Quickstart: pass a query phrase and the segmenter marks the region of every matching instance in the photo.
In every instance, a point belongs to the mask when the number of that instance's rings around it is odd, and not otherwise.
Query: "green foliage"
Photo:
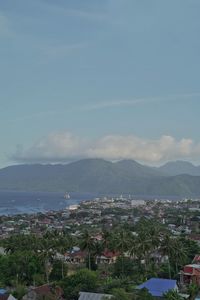
[[[140,300],[154,300],[154,298],[149,292],[146,288],[142,288],[144,289],[139,290],[137,294],[137,299]]]
[[[118,257],[115,264],[114,265],[113,275],[119,277],[121,277],[122,275],[122,263],[123,265],[123,276],[131,277],[132,276],[135,269],[133,260],[127,257]]]
[[[188,288],[189,296],[190,294],[190,299],[194,299],[197,294],[198,294],[199,290],[199,288],[196,284],[192,283],[191,283]]]
[[[12,281],[21,282],[25,282],[29,283],[33,282],[33,275],[36,273],[42,273],[42,266],[41,266],[39,258],[35,255],[29,252],[23,251],[25,252],[18,252],[4,256],[0,256],[0,281],[6,285],[8,284],[8,285],[12,284]]]
[[[96,290],[98,285],[98,281],[97,274],[93,271],[91,271],[87,269],[82,269],[75,274],[64,279],[61,284],[64,291],[64,293],[66,300],[77,299],[78,299],[78,295],[80,291],[83,291],[92,292]]]
[[[17,285],[15,288],[15,290],[13,294],[15,298],[16,297],[18,300],[22,299],[22,297],[26,294],[27,290],[27,289],[24,285],[18,284]]]
[[[109,277],[104,281],[98,289],[101,293],[111,294],[113,290],[114,289],[121,288],[129,292],[133,291],[132,290],[132,284],[130,289],[130,282],[129,278],[125,277],[121,278],[115,278]]]
[[[98,267],[96,263],[95,264],[95,259],[94,255],[91,255],[90,260],[90,265],[89,263],[89,259],[87,255],[86,260],[86,266],[87,268],[93,270],[91,271],[96,271]]]
[[[183,298],[181,296],[178,292],[179,291],[173,290],[168,291],[166,294],[165,292],[164,299],[167,300],[183,300]]]
[[[81,250],[86,251],[88,255],[88,267],[90,271],[91,269],[91,258],[92,254],[95,250],[95,247],[94,240],[91,236],[88,230],[85,230],[82,235],[82,238],[80,242],[80,246]]]
[[[124,224],[123,226],[116,225],[112,232],[104,230],[102,234],[102,241],[97,242],[89,230],[82,231],[82,235],[79,241],[80,248],[87,253],[86,265],[90,271],[84,269],[67,278],[67,265],[63,262],[55,259],[57,253],[64,254],[66,250],[78,244],[72,237],[64,233],[52,232],[48,232],[42,237],[19,235],[15,235],[2,241],[2,246],[6,248],[7,255],[0,257],[0,282],[2,286],[35,285],[40,285],[50,281],[61,282],[65,293],[66,299],[77,299],[79,291],[91,291],[109,293],[115,289],[120,289],[119,297],[129,297],[129,287],[138,284],[151,277],[175,278],[183,264],[191,262],[195,254],[199,252],[199,246],[194,242],[187,240],[183,237],[173,237],[164,227],[153,220],[143,218],[135,225]],[[98,272],[92,272],[91,270],[96,270],[95,260],[97,255],[101,255],[104,250],[117,252],[118,256],[116,263],[98,265]],[[141,291],[143,299],[150,299],[152,295],[148,295],[147,291]],[[169,258],[164,264],[159,258],[164,256]],[[127,253],[131,258],[126,257]],[[126,291],[124,295],[122,291]]]
[[[196,254],[200,253],[200,249],[199,245],[194,241],[183,237],[180,239],[186,250],[186,263],[191,263],[191,262]]]
[[[116,300],[130,300],[130,298],[127,294],[125,290],[122,288],[116,288],[112,290],[111,293],[113,296],[113,298],[111,299]]]
[[[45,275],[40,273],[35,273],[37,274],[33,274],[33,285],[35,286],[39,286],[45,284]]]
[[[52,270],[50,274],[50,280],[53,281],[58,281],[64,279],[62,278],[67,276],[68,268],[67,266],[63,261],[59,260],[55,260],[52,265]]]

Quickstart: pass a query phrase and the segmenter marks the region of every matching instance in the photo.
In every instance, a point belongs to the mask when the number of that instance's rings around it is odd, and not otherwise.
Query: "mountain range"
[[[195,166],[191,163],[182,161],[170,162],[160,167],[151,167],[143,165],[133,160],[124,160],[116,162],[112,162],[101,159],[85,159],[67,164],[44,165],[42,164],[18,165],[12,166],[0,169],[0,190],[47,191],[89,192],[94,193],[113,194],[126,193],[128,194],[143,195],[174,196],[191,197],[200,196],[200,166]]]
[[[195,166],[191,163],[186,161],[172,161],[174,162],[169,162],[159,168],[159,170],[160,170],[165,173],[172,176],[184,174],[186,174],[194,176],[200,176],[200,166]]]

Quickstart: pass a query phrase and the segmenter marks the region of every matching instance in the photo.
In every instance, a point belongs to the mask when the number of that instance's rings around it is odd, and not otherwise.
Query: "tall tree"
[[[94,251],[94,240],[93,238],[88,231],[89,230],[85,230],[82,235],[80,245],[81,250],[86,251],[87,251],[88,257],[88,267],[90,271],[91,269],[91,259],[92,251]]]
[[[128,252],[131,246],[131,239],[130,232],[125,231],[125,230],[122,229],[118,231],[113,235],[112,246],[113,250],[118,251],[120,254],[121,258],[122,276],[124,275],[124,257],[126,252]]]

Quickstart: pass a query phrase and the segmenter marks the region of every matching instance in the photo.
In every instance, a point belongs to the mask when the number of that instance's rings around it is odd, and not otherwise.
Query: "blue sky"
[[[200,87],[199,83],[200,73],[200,21],[199,16],[200,0],[150,0],[17,0],[1,0],[0,5],[0,85],[1,89],[0,130],[1,141],[0,166],[21,162],[63,162],[86,157],[100,157],[113,160],[128,158],[151,164],[158,164],[173,159],[183,159],[200,163],[199,113],[200,109]]]

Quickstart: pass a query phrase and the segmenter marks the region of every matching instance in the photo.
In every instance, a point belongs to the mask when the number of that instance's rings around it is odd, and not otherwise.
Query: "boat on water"
[[[64,195],[64,199],[69,200],[71,198],[69,193],[67,191]]]

